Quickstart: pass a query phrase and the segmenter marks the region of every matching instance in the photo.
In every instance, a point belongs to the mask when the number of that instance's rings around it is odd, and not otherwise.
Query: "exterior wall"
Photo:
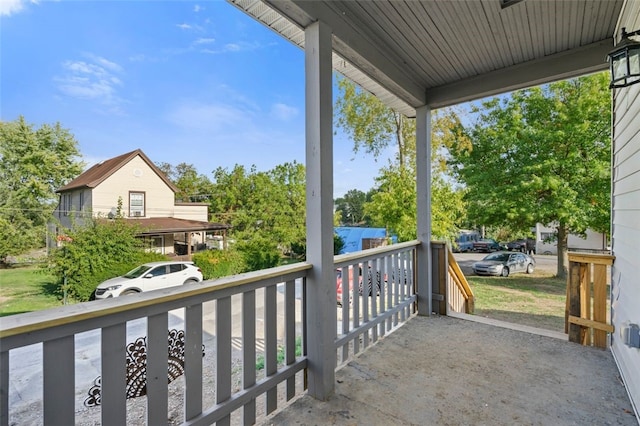
[[[571,233],[568,238],[568,250],[574,250],[599,251],[604,251],[608,250],[607,239],[605,234],[596,232],[588,229],[586,233],[586,238]],[[557,242],[544,242],[548,234],[553,234],[556,232],[555,228],[537,224],[535,229],[536,247],[536,253],[553,255],[557,254]]]
[[[640,83],[625,88],[613,90],[613,143],[612,164],[613,168],[612,185],[612,253],[615,257],[611,279],[612,320],[615,330],[612,336],[612,350],[637,414],[640,409],[640,349],[627,346],[622,341],[621,332],[627,324],[640,324],[640,220],[640,118]],[[623,6],[616,34],[624,27],[630,32],[640,29],[640,1],[628,1]]]
[[[208,205],[204,203],[176,203],[174,207],[174,213],[173,217],[181,219],[202,221],[207,222],[208,220]]]
[[[101,214],[105,216],[117,209],[118,199],[122,197],[122,207],[124,215],[128,217],[129,209],[129,192],[145,192],[145,208],[144,217],[148,218],[157,217],[173,217],[174,203],[174,193],[166,184],[147,164],[139,155],[121,168],[99,185],[93,189],[93,203],[92,208],[94,214]]]
[[[90,189],[82,188],[60,194],[60,201],[54,213],[54,217],[60,222],[60,225],[66,228],[70,228],[73,223],[81,223],[83,217],[91,214],[92,193]]]

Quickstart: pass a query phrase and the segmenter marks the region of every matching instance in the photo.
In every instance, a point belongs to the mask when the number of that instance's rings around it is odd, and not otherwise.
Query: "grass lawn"
[[[472,275],[466,277],[475,295],[475,315],[562,332],[564,332],[565,299],[566,291],[566,280],[556,278],[551,274],[536,273],[531,275],[519,274],[506,277],[484,277]]]
[[[55,293],[56,287],[54,277],[46,273],[35,265],[28,267],[24,267],[5,269],[0,269],[0,317],[10,315],[47,309],[58,306],[62,304]]]

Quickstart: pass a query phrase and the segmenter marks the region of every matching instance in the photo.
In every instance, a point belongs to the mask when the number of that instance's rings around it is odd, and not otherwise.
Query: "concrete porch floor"
[[[578,425],[638,425],[636,417],[610,351],[581,346],[556,338],[450,317],[416,317],[337,371],[335,394],[325,403],[304,395],[266,419],[264,424],[275,425]]]

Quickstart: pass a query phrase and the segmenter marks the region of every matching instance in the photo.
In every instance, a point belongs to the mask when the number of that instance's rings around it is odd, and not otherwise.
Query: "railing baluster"
[[[373,291],[373,282],[372,271],[370,263],[367,261],[362,264],[363,281],[362,292],[362,311],[363,315],[362,319],[362,323],[366,324],[369,320],[370,302],[371,296],[369,296],[369,286],[371,286],[371,291]],[[369,330],[367,329],[363,336],[363,347],[366,348],[369,346]]]
[[[387,256],[383,256],[380,260],[380,284],[379,307],[379,314],[381,315],[385,313],[386,307],[386,292],[388,291],[386,262]],[[380,337],[384,337],[386,333],[386,326],[384,321],[379,324],[379,331]]]
[[[350,323],[350,308],[351,308],[349,300],[353,297],[350,289],[351,279],[349,275],[349,266],[345,266],[341,268],[342,286],[342,305],[341,309],[342,321],[342,333],[346,335],[349,331]],[[349,345],[344,345],[342,348],[342,361],[346,360],[349,355]]]
[[[201,304],[185,307],[185,352],[184,367],[185,373],[184,408],[184,419],[188,420],[202,413],[203,381],[203,357],[202,348],[203,338],[202,339],[203,328],[202,320],[203,314],[203,305]]]
[[[126,366],[126,322],[102,328],[101,335],[101,415],[102,425],[114,425],[114,426],[126,424],[126,379],[127,375]]]
[[[217,357],[216,368],[216,403],[220,404],[230,398],[231,394],[231,320],[232,322],[231,296],[218,299],[216,306],[216,353]],[[215,423],[219,426],[230,425],[230,414]]]
[[[244,292],[242,298],[242,305],[243,309],[242,316],[242,340],[243,362],[243,389],[247,389],[253,386],[256,382],[256,320],[255,297],[255,290]],[[255,424],[256,416],[256,402],[254,398],[244,406],[243,413],[243,424],[247,426]]]
[[[285,301],[284,305],[285,313],[285,364],[290,365],[295,361],[296,343],[295,329],[296,325],[295,316],[296,318],[295,299],[295,281],[287,281],[285,285]],[[295,376],[287,379],[286,390],[286,397],[287,401],[291,399],[295,396]]]
[[[405,300],[406,289],[407,283],[407,269],[406,256],[406,252],[402,252],[399,256],[400,256],[400,260],[401,270],[400,274],[401,276],[400,296],[400,300]],[[402,309],[400,317],[403,323],[406,319],[406,309]]]
[[[353,292],[352,300],[353,306],[352,312],[353,322],[352,328],[355,329],[359,327],[360,323],[360,306],[359,287],[359,283],[361,279],[359,264],[355,263],[357,264],[352,264],[353,272],[352,276]],[[359,336],[356,336],[354,340],[354,355],[360,352],[360,343]]]
[[[264,296],[265,316],[264,322],[265,330],[265,372],[267,377],[277,373],[277,302],[277,289],[275,285],[266,287]],[[267,391],[266,398],[266,409],[268,415],[277,408],[277,388],[275,387]]]
[[[393,256],[394,280],[394,307],[398,305],[399,299],[400,288],[402,284],[401,282],[402,278],[399,260],[399,255],[395,252]],[[397,311],[393,316],[393,327],[397,326],[399,317]]]
[[[9,392],[9,351],[0,351],[0,426],[8,426],[9,420],[9,406],[8,402],[9,400],[8,396]]]
[[[387,301],[387,309],[391,309],[394,305],[393,304],[393,298],[395,277],[394,273],[393,264],[393,256],[391,255],[386,257],[386,267],[388,275]],[[388,331],[392,329],[392,318],[390,315],[386,322]]]
[[[53,340],[43,342],[43,367],[44,425],[71,425],[75,423],[74,405],[75,387],[75,371],[74,334]]]
[[[147,425],[160,425],[168,423],[168,312],[147,317],[147,369],[146,373],[147,385]]]
[[[374,319],[377,317],[377,307],[379,296],[380,287],[382,278],[380,274],[379,259],[374,259],[372,262],[372,283],[371,306],[371,318]],[[378,339],[378,326],[372,328],[372,341],[375,343]]]

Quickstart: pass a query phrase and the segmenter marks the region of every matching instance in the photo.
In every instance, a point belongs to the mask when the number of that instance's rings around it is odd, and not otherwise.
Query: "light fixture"
[[[611,79],[610,88],[622,88],[640,82],[640,42],[633,40],[629,37],[640,36],[640,30],[629,33],[628,34],[623,26],[621,33],[621,40],[612,51],[608,52],[608,60],[610,63]]]

